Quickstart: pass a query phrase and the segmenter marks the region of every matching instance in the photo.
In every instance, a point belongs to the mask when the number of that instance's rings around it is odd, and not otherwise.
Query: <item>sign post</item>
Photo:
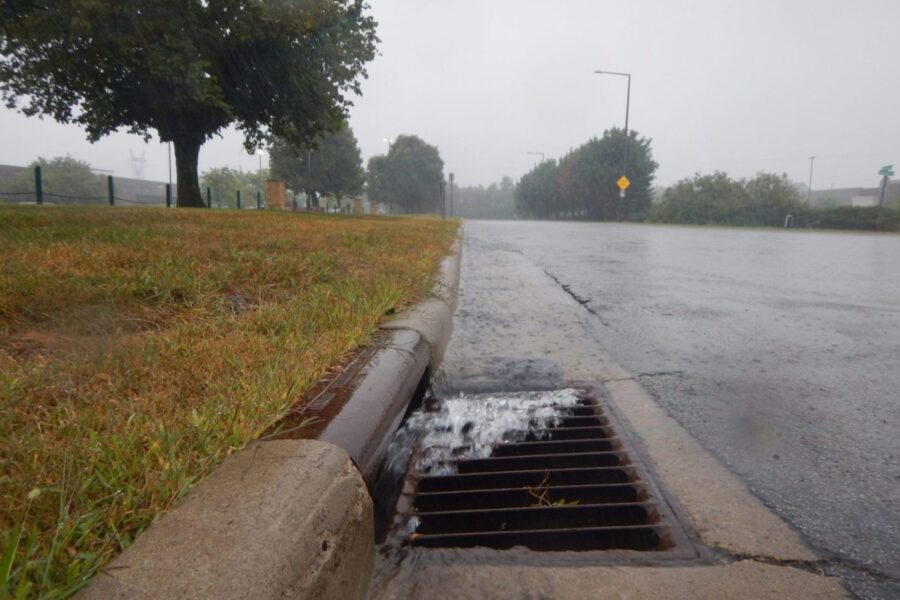
[[[882,177],[882,184],[879,205],[879,207],[883,207],[884,198],[886,187],[889,177],[894,176],[893,165],[884,165],[879,171],[879,173]]]

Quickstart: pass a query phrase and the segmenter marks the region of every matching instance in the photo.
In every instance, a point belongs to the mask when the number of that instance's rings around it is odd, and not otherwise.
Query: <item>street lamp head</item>
[[[613,71],[603,70],[595,70],[593,74],[606,74],[618,76],[622,76],[627,77],[630,81],[631,73]]]

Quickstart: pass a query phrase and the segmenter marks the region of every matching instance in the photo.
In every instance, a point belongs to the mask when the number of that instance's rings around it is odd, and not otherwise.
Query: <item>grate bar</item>
[[[548,454],[582,453],[589,452],[604,452],[617,450],[621,447],[617,438],[597,439],[561,440],[538,441],[504,444],[496,447],[492,455],[494,457],[519,456],[530,456]]]
[[[603,426],[579,426],[577,427],[562,427],[541,429],[536,432],[527,434],[526,441],[590,439],[605,438],[616,437],[612,428]]]
[[[619,550],[626,549],[642,551],[653,551],[659,549],[665,549],[672,543],[664,531],[669,527],[665,525],[646,525],[638,526],[568,529],[557,529],[441,534],[413,534],[410,539],[411,545],[421,547],[458,547],[469,548],[481,546],[504,550],[519,546],[538,551],[548,551],[571,550],[578,551],[601,550]]]
[[[558,485],[579,485],[613,483],[625,483],[635,480],[636,476],[634,469],[627,467],[597,467],[595,468],[574,468],[507,471],[498,471],[480,474],[450,475],[440,475],[424,477],[418,483],[418,492],[487,489],[499,487],[534,487],[544,483],[551,486]]]
[[[462,460],[457,461],[457,470],[461,474],[516,470],[521,469],[543,469],[562,468],[575,466],[582,467],[604,467],[617,466],[628,463],[624,453],[613,451],[606,452],[593,452],[523,456],[515,456]]]
[[[480,490],[466,490],[443,492],[429,492],[416,494],[413,504],[416,510],[423,512],[452,511],[483,508],[526,507],[534,505],[540,497],[540,491],[521,487]],[[545,500],[551,503],[576,501],[581,504],[609,504],[637,502],[647,498],[647,493],[643,483],[625,484],[573,485],[547,486],[541,490],[546,490]]]
[[[437,533],[533,530],[548,529],[572,529],[622,525],[639,525],[655,523],[658,519],[658,504],[654,502],[584,505],[536,506],[524,508],[508,508],[422,513],[413,513],[421,520],[416,532],[423,534]]]

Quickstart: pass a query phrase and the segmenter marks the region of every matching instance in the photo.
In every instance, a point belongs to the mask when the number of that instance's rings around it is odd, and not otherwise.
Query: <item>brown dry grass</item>
[[[246,213],[187,210],[29,207],[0,209],[0,493],[0,543],[0,594],[55,597],[69,595],[227,454],[243,446],[272,424],[328,367],[368,339],[380,319],[391,309],[401,309],[427,290],[440,257],[449,250],[457,224],[428,219],[351,218],[280,213]]]

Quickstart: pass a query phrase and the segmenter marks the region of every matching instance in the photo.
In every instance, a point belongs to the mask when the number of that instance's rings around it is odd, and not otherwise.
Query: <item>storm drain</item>
[[[413,451],[397,508],[396,524],[410,546],[429,548],[452,547],[507,549],[520,546],[539,551],[625,550],[666,553],[676,549],[686,541],[671,511],[626,441],[620,435],[611,412],[586,392],[571,389],[551,392],[478,396],[443,401],[437,408],[412,417],[407,426],[420,429],[417,449]]]

